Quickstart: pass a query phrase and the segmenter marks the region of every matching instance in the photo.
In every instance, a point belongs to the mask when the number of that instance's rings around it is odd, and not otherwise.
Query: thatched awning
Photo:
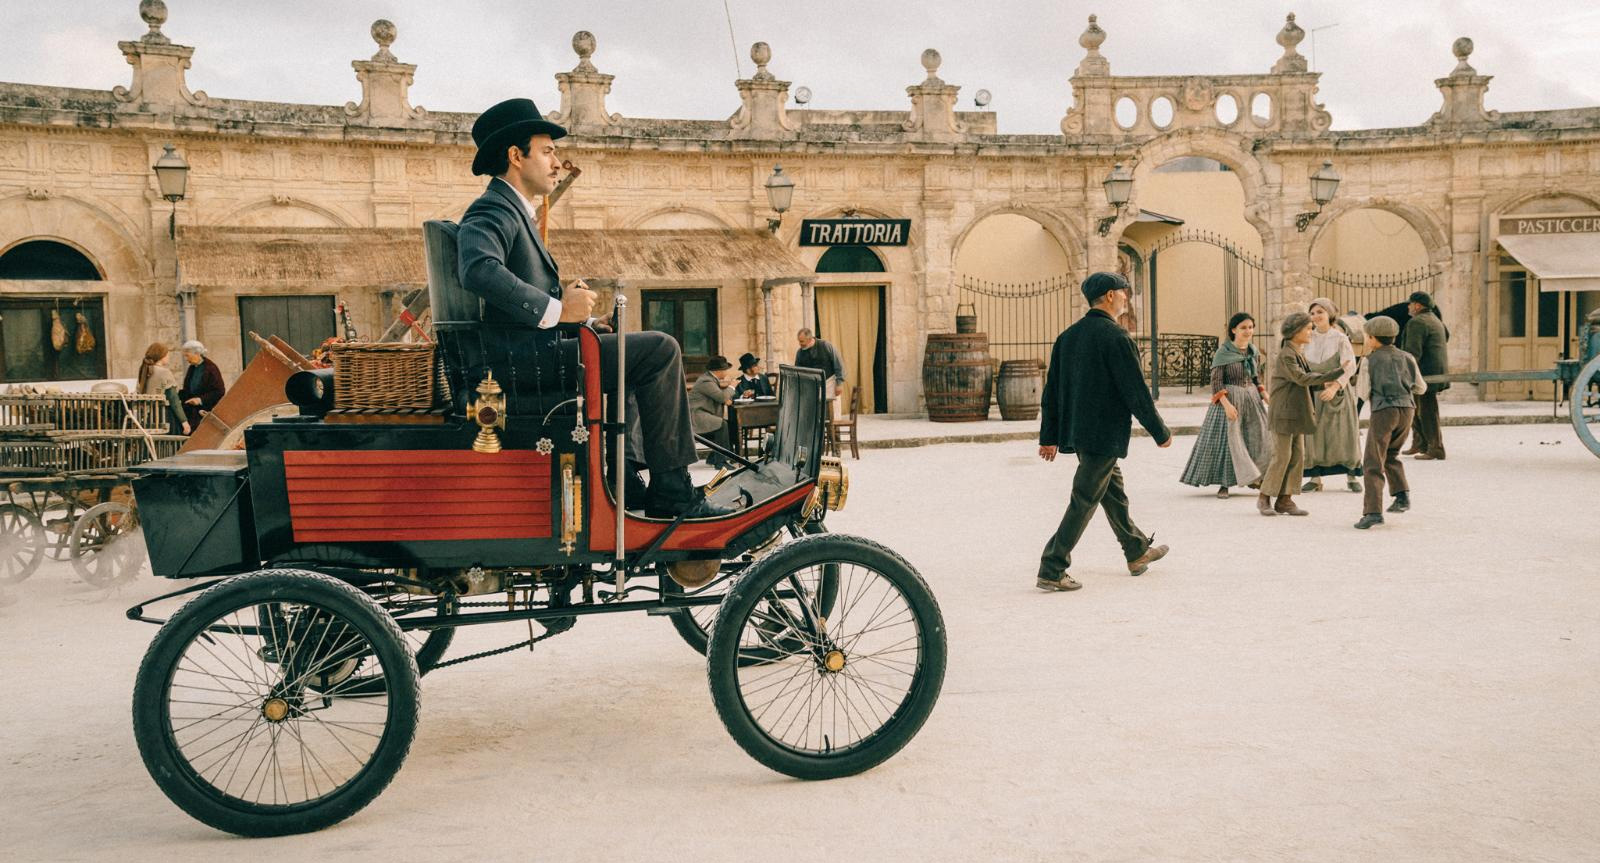
[[[180,229],[178,248],[184,282],[197,286],[312,285],[329,289],[378,286],[423,286],[427,280],[420,229],[293,228],[203,227]]]
[[[710,229],[646,230],[551,229],[548,244],[564,279],[571,278],[714,283],[728,280],[753,279],[759,282],[797,281],[810,276],[810,270],[767,231]]]
[[[203,227],[182,229],[178,245],[185,283],[198,286],[315,286],[322,288],[425,285],[426,273],[421,230],[411,229]],[[552,229],[548,245],[564,280],[574,278],[711,284],[732,280],[754,279],[759,283],[773,284],[811,278],[810,272],[769,232],[758,230],[608,230]]]

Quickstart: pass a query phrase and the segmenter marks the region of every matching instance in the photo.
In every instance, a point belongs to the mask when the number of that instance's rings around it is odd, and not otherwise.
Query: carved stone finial
[[[165,3],[160,0],[141,0],[139,7],[139,12],[142,19],[149,27],[149,32],[142,37],[141,41],[156,44],[169,44],[171,40],[162,33],[160,28],[168,20],[168,11]]]
[[[1308,64],[1306,58],[1297,52],[1297,46],[1305,38],[1306,32],[1296,23],[1294,13],[1288,13],[1284,26],[1276,36],[1276,42],[1284,48],[1284,53],[1273,67],[1272,72],[1276,74],[1295,73],[1304,73],[1308,71]]]
[[[922,83],[906,88],[913,104],[911,119],[902,126],[918,140],[947,141],[959,139],[966,131],[965,125],[955,115],[956,100],[961,87],[947,84],[936,75],[942,64],[942,56],[936,49],[928,48],[921,53],[920,59],[927,76]]]
[[[1084,32],[1080,35],[1079,42],[1080,46],[1092,53],[1096,52],[1106,39],[1106,31],[1097,24],[1097,15],[1091,13],[1088,17],[1088,24]]]
[[[772,53],[769,45],[765,42],[757,42],[752,45],[750,52],[750,57],[757,67],[752,80],[771,80],[776,77],[766,68],[771,59]]]
[[[397,29],[394,23],[385,19],[378,19],[371,24],[370,35],[380,48],[372,57],[372,61],[394,63],[399,61],[389,49],[397,37]]]
[[[1468,59],[1474,50],[1474,43],[1469,37],[1460,37],[1453,42],[1452,51],[1458,62],[1451,75],[1477,75],[1476,70],[1470,64]]]
[[[1109,61],[1098,52],[1107,37],[1107,32],[1097,24],[1097,15],[1091,14],[1088,19],[1088,25],[1079,38],[1079,43],[1086,51],[1086,55],[1077,67],[1076,74],[1082,76],[1105,76],[1110,74]]]
[[[597,43],[595,37],[590,31],[580,30],[573,35],[571,44],[580,61],[573,71],[577,72],[594,73],[599,71],[590,60],[596,49]]]

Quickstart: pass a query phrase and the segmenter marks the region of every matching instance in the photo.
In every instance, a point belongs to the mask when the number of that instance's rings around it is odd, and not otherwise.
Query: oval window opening
[[[1114,115],[1115,121],[1119,127],[1125,130],[1132,128],[1138,119],[1138,109],[1136,104],[1130,97],[1121,97],[1114,106]]]
[[[1239,107],[1237,99],[1231,94],[1224,93],[1218,97],[1215,108],[1216,119],[1223,125],[1231,125],[1237,121],[1239,114]]]
[[[1174,104],[1172,100],[1164,95],[1152,101],[1150,108],[1150,117],[1153,124],[1159,128],[1165,129],[1171,126],[1174,118]]]
[[[1265,125],[1271,122],[1273,105],[1271,97],[1265,93],[1258,93],[1251,99],[1251,112],[1253,120],[1258,124]]]

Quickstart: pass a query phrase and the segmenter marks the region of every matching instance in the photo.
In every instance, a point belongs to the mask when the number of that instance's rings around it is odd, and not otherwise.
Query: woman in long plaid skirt
[[[1195,487],[1218,486],[1217,498],[1228,498],[1231,485],[1255,485],[1271,455],[1264,395],[1259,376],[1263,360],[1252,342],[1256,327],[1255,319],[1249,313],[1239,312],[1228,321],[1228,338],[1215,353],[1211,373],[1212,400],[1181,481]]]

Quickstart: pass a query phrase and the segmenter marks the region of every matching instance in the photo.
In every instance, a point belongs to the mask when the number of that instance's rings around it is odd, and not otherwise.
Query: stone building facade
[[[953,329],[958,253],[976,225],[996,214],[1026,215],[1059,243],[1072,281],[1095,269],[1112,269],[1140,216],[1140,186],[1159,166],[1191,156],[1215,160],[1236,175],[1243,189],[1243,217],[1259,233],[1268,321],[1311,298],[1312,247],[1343,213],[1373,208],[1397,215],[1420,236],[1453,339],[1450,360],[1458,371],[1543,362],[1532,340],[1524,357],[1503,347],[1515,312],[1527,321],[1548,303],[1537,285],[1558,283],[1548,256],[1524,262],[1500,238],[1503,218],[1516,214],[1600,214],[1600,108],[1498,113],[1483,106],[1490,79],[1470,66],[1471,41],[1457,40],[1454,69],[1435,82],[1443,98],[1439,112],[1411,127],[1336,132],[1297,45],[1305,35],[1290,16],[1278,38],[1281,54],[1268,72],[1254,75],[1116,76],[1101,49],[1108,36],[1091,15],[1059,135],[1000,135],[992,112],[956,110],[960,87],[942,80],[939,52],[922,52],[922,79],[906,88],[910,110],[834,111],[797,108],[765,42],[754,46],[755,74],[736,83],[737,109],[726,121],[623,118],[605,106],[613,78],[597,67],[594,35],[575,35],[576,67],[556,76],[561,106],[550,115],[572,131],[561,151],[583,174],[550,213],[551,230],[648,237],[652,232],[763,231],[770,217],[764,184],[778,162],[797,185],[794,202],[775,234],[808,278],[773,289],[770,325],[756,273],[702,273],[696,285],[648,271],[626,280],[646,298],[695,288],[711,308],[710,351],[733,356],[771,344],[779,362],[793,356],[793,332],[838,296],[853,299],[822,316],[837,328],[876,297],[878,337],[856,335],[859,363],[877,365],[877,408],[902,414],[920,410],[922,352],[927,333]],[[428,111],[408,101],[415,68],[396,57],[394,24],[375,23],[376,54],[353,63],[360,99],[332,107],[231,100],[191,91],[184,80],[195,49],[174,44],[160,31],[168,12],[159,0],[139,4],[150,31],[119,46],[132,68],[131,83],[103,91],[0,82],[0,302],[33,306],[1,322],[12,367],[38,360],[39,348],[21,346],[46,310],[94,307],[100,317],[101,376],[130,377],[150,340],[177,341],[189,325],[232,375],[245,359],[244,315],[294,317],[344,298],[359,332],[379,332],[424,273],[395,270],[413,256],[308,254],[302,278],[282,278],[303,245],[370,232],[384,243],[432,218],[458,218],[483,185],[470,172],[472,115]],[[910,220],[908,243],[862,250],[800,245],[802,221],[830,217]],[[239,247],[218,241],[232,232],[256,244],[274,268],[243,259],[191,270],[226,273],[207,285],[182,278],[186,236],[197,250]],[[187,196],[176,205],[177,242],[150,167],[170,142],[192,168]],[[1296,216],[1314,208],[1308,177],[1329,160],[1343,177],[1336,197],[1301,231]],[[1119,162],[1134,174],[1132,198],[1120,211],[1109,206],[1101,182]],[[1600,232],[1566,231],[1563,251],[1600,260]],[[1563,321],[1593,306],[1580,291],[1561,291]],[[1514,270],[1531,292],[1518,299],[1505,274]],[[93,278],[55,271],[88,260]],[[299,307],[277,301],[295,296],[319,298]]]

